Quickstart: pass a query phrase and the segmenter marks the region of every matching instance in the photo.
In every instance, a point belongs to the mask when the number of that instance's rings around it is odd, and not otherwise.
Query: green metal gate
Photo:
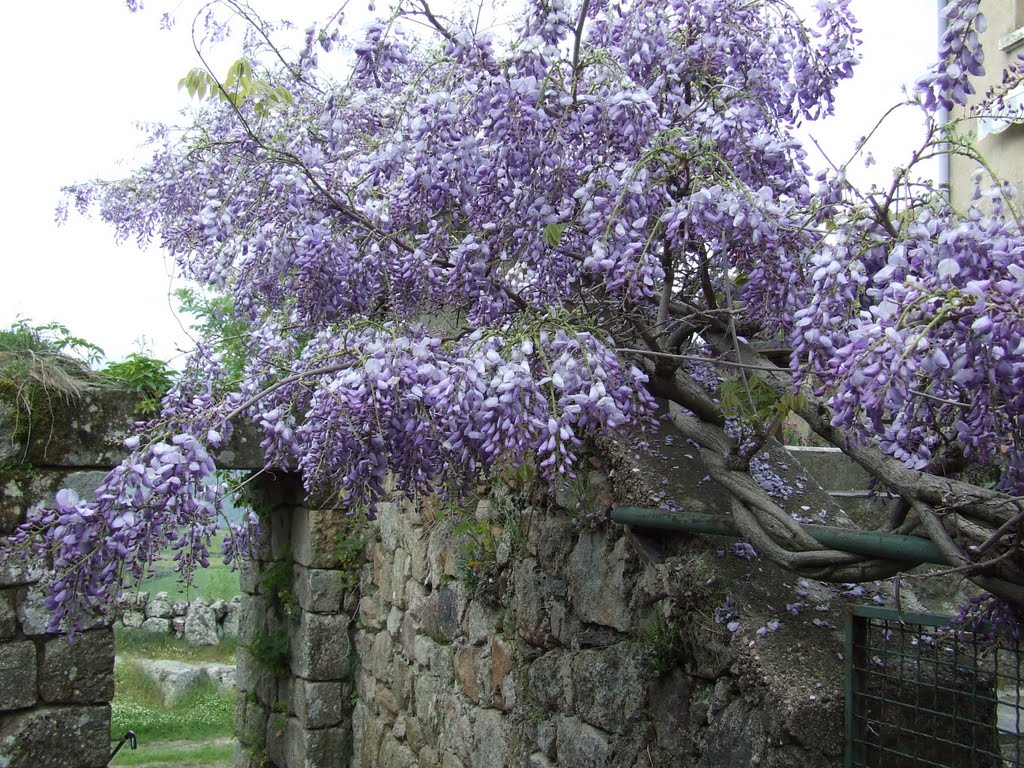
[[[846,768],[1002,768],[1023,766],[1024,710],[1020,643],[1005,643],[995,647],[971,633],[947,631],[949,617],[921,614],[907,614],[872,606],[856,606],[849,615],[846,639]]]

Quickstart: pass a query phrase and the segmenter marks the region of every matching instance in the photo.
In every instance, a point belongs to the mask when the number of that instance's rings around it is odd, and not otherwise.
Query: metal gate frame
[[[947,630],[951,617],[928,614],[903,613],[876,606],[856,606],[848,613],[846,632],[846,737],[845,768],[966,768],[1024,768],[1024,709],[1020,643],[996,648],[974,633]]]

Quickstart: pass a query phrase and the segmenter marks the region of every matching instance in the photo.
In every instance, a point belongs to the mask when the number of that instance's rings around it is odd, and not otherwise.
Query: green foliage
[[[544,244],[550,247],[557,247],[561,242],[564,231],[567,227],[567,223],[555,223],[547,225],[543,230],[542,237]]]
[[[273,110],[293,103],[293,96],[290,91],[265,79],[254,76],[252,63],[243,56],[231,65],[223,81],[219,81],[208,71],[198,67],[191,70],[179,81],[179,89],[185,89],[191,97],[199,100],[216,99],[229,103],[236,108],[249,104],[258,116],[265,116]]]
[[[274,714],[270,717],[270,724],[273,731],[277,738],[283,738],[287,725],[287,706],[279,701],[274,704],[273,710]]]
[[[23,352],[59,356],[76,360],[86,364],[97,363],[103,356],[103,350],[96,345],[71,333],[67,327],[57,322],[34,325],[27,318],[20,318],[7,329],[0,330],[0,352],[13,353]]]
[[[495,474],[500,480],[511,488],[523,493],[529,490],[534,484],[539,476],[536,462],[528,457],[523,463],[517,466],[501,466]]]
[[[655,678],[659,678],[679,666],[686,654],[684,635],[682,629],[684,617],[681,609],[675,609],[666,620],[655,614],[642,621],[639,626],[640,642],[643,648],[642,657],[645,672]]]
[[[132,353],[123,362],[109,364],[97,375],[89,368],[99,364],[103,357],[103,349],[71,333],[66,326],[55,322],[34,326],[28,320],[20,319],[5,330],[0,330],[0,389],[12,394],[21,411],[31,418],[34,407],[44,399],[52,399],[54,395],[66,401],[78,397],[86,383],[106,379],[115,381],[143,395],[144,399],[136,409],[143,415],[150,415],[159,410],[159,400],[173,382],[173,372],[164,362],[139,353]]]
[[[335,554],[340,574],[342,587],[347,590],[353,590],[359,587],[362,566],[365,561],[366,533],[367,528],[365,519],[360,516],[346,517],[342,528],[337,535]]]
[[[195,317],[197,321],[189,327],[200,334],[201,338],[221,354],[224,367],[228,374],[225,385],[232,386],[241,379],[245,367],[247,355],[244,341],[249,333],[249,327],[246,322],[235,315],[233,297],[229,295],[220,295],[182,287],[174,293],[179,303],[179,309]]]
[[[259,727],[254,718],[249,718],[243,721],[241,732],[236,733],[239,743],[245,750],[251,766],[259,766],[259,768],[270,768],[265,746],[266,742],[265,728]],[[244,699],[248,705],[261,706],[260,699],[253,690],[244,694]]]
[[[587,474],[581,472],[576,477],[563,479],[561,488],[556,496],[557,504],[570,513],[577,528],[595,530],[607,525],[608,519],[607,508],[602,508],[594,494],[588,487]]]
[[[152,416],[159,412],[161,399],[173,383],[173,371],[162,361],[140,353],[131,353],[123,361],[109,364],[101,370],[102,374],[134,391],[143,395],[143,399],[136,407],[136,411],[142,416]]]
[[[478,597],[493,603],[499,602],[500,595],[499,574],[496,551],[496,545],[489,522],[469,519],[457,525],[454,530],[454,535],[461,539],[458,558],[459,574],[471,597]]]
[[[101,348],[74,335],[64,326],[56,322],[33,326],[28,319],[19,319],[8,328],[0,331],[0,398],[14,404],[17,417],[13,437],[16,442],[27,442],[33,433],[49,433],[48,423],[55,421],[55,410],[59,404],[69,404],[81,396],[87,384],[98,379],[88,366],[102,356]]]
[[[274,562],[266,568],[261,579],[261,593],[269,606],[284,622],[295,613],[295,600],[292,587],[293,579],[293,559],[290,554]],[[251,642],[244,645],[244,649],[262,666],[276,676],[287,676],[290,671],[290,643],[287,625],[283,624],[278,629],[268,632],[262,632]]]
[[[283,558],[275,561],[264,571],[261,580],[261,592],[271,608],[280,615],[285,616],[291,615],[295,607],[294,596],[292,587],[294,562],[292,557],[290,553]]]
[[[263,667],[279,678],[290,674],[290,643],[287,629],[283,627],[271,632],[260,633],[252,642],[244,646],[245,650]]]
[[[791,411],[801,409],[806,404],[803,395],[798,394],[779,397],[763,377],[749,373],[744,376],[727,379],[719,385],[720,405],[727,415],[742,419],[753,427],[759,434],[771,425],[780,423]]]
[[[270,515],[273,510],[259,484],[253,482],[253,473],[237,471],[217,471],[217,477],[225,489],[227,496],[233,500],[233,504],[237,507],[252,510],[264,524],[269,524]]]

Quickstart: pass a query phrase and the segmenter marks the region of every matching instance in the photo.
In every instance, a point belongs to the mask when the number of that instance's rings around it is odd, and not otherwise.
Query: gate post
[[[279,768],[340,768],[348,764],[351,748],[351,717],[354,688],[354,648],[350,633],[358,596],[343,544],[352,522],[342,510],[318,507],[306,502],[298,479],[292,476],[266,477],[259,478],[257,510],[261,517],[261,539],[254,558],[243,567],[237,681],[239,690],[236,723],[240,744],[236,761],[237,768],[252,768],[269,764]]]

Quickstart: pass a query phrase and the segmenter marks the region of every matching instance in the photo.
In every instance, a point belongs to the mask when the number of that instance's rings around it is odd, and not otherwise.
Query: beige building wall
[[[985,76],[975,80],[976,93],[971,96],[971,104],[977,104],[990,88],[999,84],[1004,70],[1024,52],[1024,0],[982,0],[981,7],[989,22],[987,31],[981,36],[985,55]],[[1000,177],[1011,182],[1020,190],[1024,190],[1024,123],[1011,125],[1001,133],[988,135],[976,142],[976,147]],[[973,175],[979,166],[976,161],[954,155],[950,162],[950,186],[951,200],[955,208],[962,209],[969,204],[973,189]],[[960,124],[961,130],[975,131],[977,120],[970,119]],[[963,117],[963,110],[955,110],[953,117]]]

